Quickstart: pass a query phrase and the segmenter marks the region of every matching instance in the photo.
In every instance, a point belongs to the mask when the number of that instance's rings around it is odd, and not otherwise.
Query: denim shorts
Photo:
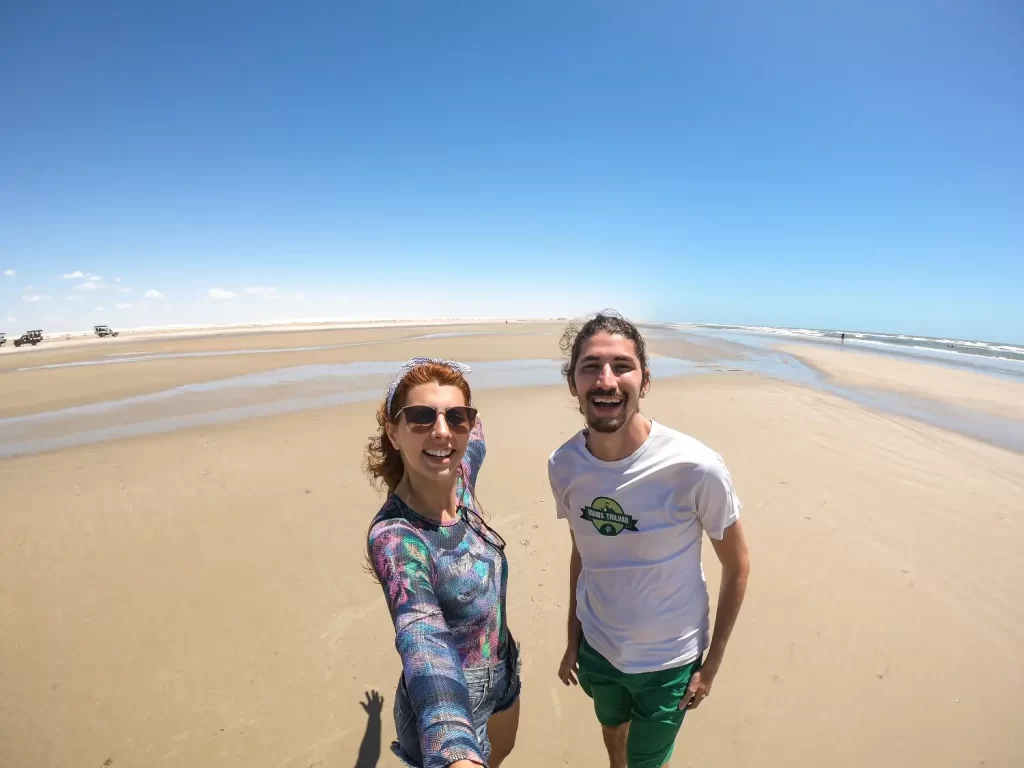
[[[521,692],[521,662],[518,643],[510,638],[509,649],[506,659],[493,666],[463,670],[469,693],[474,727],[485,761],[489,761],[491,749],[487,728],[488,721],[491,715],[507,710],[515,703]],[[392,752],[411,768],[422,768],[423,764],[416,715],[402,676],[399,682],[394,701],[394,715],[397,739],[391,746]]]

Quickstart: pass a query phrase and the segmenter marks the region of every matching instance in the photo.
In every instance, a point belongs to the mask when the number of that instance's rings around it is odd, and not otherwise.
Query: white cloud
[[[105,308],[101,306],[99,306],[94,308],[94,312],[101,312],[105,311]]]
[[[4,276],[11,277],[15,276],[17,272],[13,269],[6,269],[4,272]]]
[[[235,298],[237,294],[231,291],[217,288],[213,288],[208,291],[208,296],[213,299],[230,299]]]
[[[149,289],[144,293],[145,298],[165,298],[164,294],[158,291],[153,289]]]
[[[131,289],[127,287],[123,286],[119,287],[117,292],[123,294],[130,293]]]
[[[140,302],[138,305],[139,308],[144,309],[148,308],[149,304],[144,302]]]
[[[52,298],[49,296],[34,294],[27,294],[22,296],[22,300],[27,303],[32,303],[47,302],[52,301]]]
[[[81,271],[77,271],[77,270],[72,272],[63,274],[61,279],[80,279],[86,277]]]
[[[66,296],[66,301],[80,301],[84,299],[84,297],[80,295],[70,295]]]
[[[90,291],[94,290],[98,287],[96,283],[91,281],[88,281],[76,286],[75,285],[75,290],[84,291]]]
[[[93,281],[99,282],[103,279],[102,276],[97,275],[93,274],[89,274],[88,276],[88,280]]]
[[[121,281],[121,277],[119,276],[115,276],[114,278],[114,282],[116,283],[120,283]]]
[[[121,303],[117,304],[116,309],[120,310],[129,309],[132,307],[132,303]]]

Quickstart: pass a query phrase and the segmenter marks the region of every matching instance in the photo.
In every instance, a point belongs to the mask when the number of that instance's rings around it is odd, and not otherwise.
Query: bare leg
[[[602,726],[604,742],[609,755],[610,768],[627,768],[627,743],[630,722],[627,722],[617,726]]]
[[[494,714],[489,718],[487,726],[489,739],[491,743],[491,755],[489,764],[491,768],[498,768],[506,757],[511,753],[515,746],[520,714],[520,696],[510,708],[499,713]]]

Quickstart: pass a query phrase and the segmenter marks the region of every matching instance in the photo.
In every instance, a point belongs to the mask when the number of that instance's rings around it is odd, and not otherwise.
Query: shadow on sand
[[[380,759],[381,749],[381,716],[384,700],[377,690],[365,692],[366,701],[360,703],[368,717],[366,729],[360,747],[354,768],[376,768]]]

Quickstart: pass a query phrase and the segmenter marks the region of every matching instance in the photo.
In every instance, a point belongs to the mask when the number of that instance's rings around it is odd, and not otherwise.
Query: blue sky
[[[102,322],[122,327],[323,317],[564,316],[609,306],[646,319],[864,329],[1024,342],[1024,10],[1010,2],[742,2],[722,4],[572,2],[487,4],[474,2],[396,3],[5,3],[0,12],[0,330],[74,330]]]

